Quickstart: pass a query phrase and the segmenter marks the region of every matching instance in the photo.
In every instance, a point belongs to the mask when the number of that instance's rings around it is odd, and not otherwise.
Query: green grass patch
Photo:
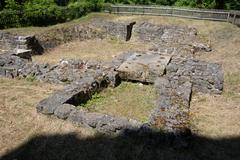
[[[239,73],[227,73],[224,78],[225,78],[225,86],[226,86],[224,90],[224,96],[226,96],[226,97],[234,99],[234,98],[239,99],[240,97],[240,84],[239,86],[240,78]]]
[[[108,88],[97,94],[93,95],[92,99],[90,100],[85,104],[78,107],[83,107],[88,110],[94,112],[98,112],[115,116],[122,116],[126,117],[140,121],[145,122],[148,120],[149,115],[154,107],[155,107],[155,101],[157,97],[157,93],[152,85],[144,85],[136,83],[132,83],[124,82],[115,88]]]

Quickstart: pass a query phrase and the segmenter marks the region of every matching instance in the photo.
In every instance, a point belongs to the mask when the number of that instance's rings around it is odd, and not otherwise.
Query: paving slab
[[[132,55],[117,68],[117,72],[118,72],[121,79],[126,80],[138,81],[142,82],[153,83],[156,79],[157,78],[163,76],[167,65],[171,59],[171,55],[166,55],[147,53],[135,53]]]

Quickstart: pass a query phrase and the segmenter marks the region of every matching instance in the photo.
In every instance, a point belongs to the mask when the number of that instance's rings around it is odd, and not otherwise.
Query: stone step
[[[22,49],[15,49],[15,52],[12,54],[19,57],[25,59],[31,60],[31,58],[32,50]]]

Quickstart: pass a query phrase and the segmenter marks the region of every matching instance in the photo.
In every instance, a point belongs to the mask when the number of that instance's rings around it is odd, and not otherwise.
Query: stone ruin
[[[124,40],[130,40],[130,38],[152,44],[152,47],[146,52],[127,52],[114,59],[111,63],[102,63],[95,61],[73,60],[61,60],[57,65],[39,64],[31,62],[31,55],[23,56],[16,54],[5,53],[0,55],[0,75],[5,76],[10,78],[34,76],[35,79],[51,83],[65,84],[65,88],[54,93],[50,96],[39,103],[36,108],[38,112],[49,115],[54,115],[61,119],[69,120],[77,124],[95,128],[97,131],[108,134],[116,134],[123,133],[127,130],[143,131],[146,130],[159,130],[170,133],[178,137],[185,134],[190,133],[189,118],[190,102],[193,91],[211,94],[221,94],[223,90],[223,70],[221,65],[198,60],[193,56],[197,52],[201,52],[205,54],[211,50],[209,45],[199,40],[196,29],[185,27],[157,25],[146,23],[133,23],[129,24],[123,23],[103,21],[95,21],[92,25],[114,36]],[[122,81],[135,81],[150,84],[154,84],[159,94],[155,108],[149,116],[148,122],[144,123],[124,117],[116,117],[100,113],[90,112],[76,108],[79,104],[83,104],[90,100],[94,93],[99,92],[108,87],[117,87]],[[27,43],[28,49],[34,50],[36,47],[38,52],[41,47],[33,43]],[[37,42],[37,40],[31,40],[31,42]],[[27,42],[28,36],[24,42]],[[16,44],[14,40],[12,45]]]

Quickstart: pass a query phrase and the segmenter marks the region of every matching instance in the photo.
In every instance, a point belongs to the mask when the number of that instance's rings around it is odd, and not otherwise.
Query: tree
[[[3,9],[5,5],[5,1],[4,0],[0,0],[0,10],[2,10]]]
[[[224,9],[225,7],[225,0],[216,0],[216,8],[219,9]]]
[[[5,0],[5,8],[10,10],[14,10],[18,11],[21,10],[21,5],[19,4],[14,0]]]
[[[225,8],[227,9],[240,10],[240,1],[238,0],[225,0]]]
[[[66,6],[69,2],[69,0],[55,0],[56,4],[60,6]]]

